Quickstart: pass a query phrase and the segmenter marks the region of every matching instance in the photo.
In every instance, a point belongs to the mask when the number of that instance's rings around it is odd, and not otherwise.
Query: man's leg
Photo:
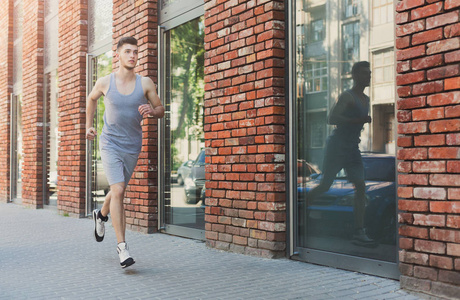
[[[125,242],[125,229],[126,229],[124,204],[123,204],[125,188],[125,185],[122,181],[121,183],[117,183],[110,186],[110,191],[106,198],[104,205],[105,206],[107,201],[110,210],[112,221],[112,225],[114,228],[118,244],[119,243]],[[104,212],[101,213],[104,214]]]
[[[319,185],[309,191],[307,195],[307,201],[311,203],[312,199],[328,191],[336,177],[337,173],[342,169],[343,165],[340,151],[340,144],[332,137],[330,137],[327,142],[327,143],[324,155],[323,164],[322,177]]]
[[[361,180],[354,183],[355,188],[354,207],[354,222],[355,228],[361,229],[364,228],[364,223],[365,203],[366,199],[365,194],[365,182]]]
[[[109,191],[106,196],[102,207],[101,209],[101,213],[104,217],[108,216],[108,215],[110,212],[111,195],[111,191]]]
[[[117,247],[117,251],[119,255],[121,268],[125,268],[135,263],[134,259],[130,256],[127,245],[125,241],[126,220],[125,215],[125,211],[123,202],[125,189],[125,183],[122,182],[111,185],[110,210],[111,215],[112,219],[112,224],[114,228],[118,243]]]
[[[323,176],[319,185],[309,191],[307,195],[307,201],[311,203],[312,200],[323,193],[327,192],[332,184],[338,171],[336,173],[335,170],[329,170],[325,169],[323,175]]]
[[[365,188],[365,184],[364,180],[358,180],[353,182],[355,187],[354,208],[354,221],[355,231],[353,237],[353,243],[357,244],[357,245],[369,247],[373,247],[377,246],[376,241],[371,238],[367,235],[366,230],[364,224],[365,208],[366,202]]]
[[[104,238],[105,234],[105,227],[104,223],[108,221],[108,217],[107,217],[110,211],[110,209],[111,193],[109,192],[106,196],[101,210],[97,209],[95,209],[92,214],[95,224],[95,237],[97,242],[102,242]]]

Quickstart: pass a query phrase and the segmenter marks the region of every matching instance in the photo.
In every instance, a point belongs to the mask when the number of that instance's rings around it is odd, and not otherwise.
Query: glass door
[[[97,132],[97,137],[92,141],[87,141],[87,160],[86,164],[87,172],[87,214],[90,214],[93,209],[101,209],[105,198],[110,189],[110,187],[106,178],[102,165],[101,156],[99,148],[99,137],[102,131],[103,123],[104,125],[103,117],[105,109],[104,100],[104,96],[100,96],[102,97],[98,100],[93,125]],[[92,56],[88,55],[88,94],[94,86],[98,78],[108,75],[112,73],[112,52],[111,50],[96,56]]]
[[[11,116],[10,139],[11,143],[10,154],[10,175],[11,173],[10,182],[10,202],[21,203],[22,201],[22,176],[23,156],[22,119],[22,95],[12,95],[11,100]]]
[[[161,203],[162,227],[169,233],[199,239],[204,239],[204,211],[205,207],[204,194],[205,173],[204,126],[204,47],[204,28],[203,17],[198,17],[163,32],[165,67],[165,80],[163,84],[164,92],[163,96],[167,113],[161,124],[160,156],[162,161],[160,178],[162,178],[161,195]]]
[[[291,73],[292,80],[290,124],[290,161],[292,166],[290,183],[292,224],[291,231],[291,256],[296,259],[393,278],[399,278],[397,266],[397,206],[395,173],[394,128],[394,77],[390,76],[394,72],[393,53],[393,36],[390,31],[378,39],[371,36],[376,29],[369,22],[367,1],[318,1],[293,1],[291,13],[293,29],[290,35],[294,47],[291,53],[293,60]],[[387,41],[386,50],[375,52],[377,41]],[[374,16],[382,12],[374,11]]]

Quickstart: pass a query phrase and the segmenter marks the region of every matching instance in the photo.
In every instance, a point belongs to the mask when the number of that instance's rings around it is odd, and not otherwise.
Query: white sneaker
[[[97,209],[96,208],[93,212],[93,217],[95,224],[95,228],[94,232],[95,236],[97,242],[102,242],[104,238],[105,234],[105,228],[104,221],[105,223],[108,219],[108,217],[105,217],[105,220],[98,218],[98,214],[99,210]]]
[[[120,243],[119,243],[117,247],[117,251],[120,259],[120,264],[122,268],[125,268],[134,264],[135,262],[133,258],[130,255],[128,251],[128,247],[126,243],[124,242]]]

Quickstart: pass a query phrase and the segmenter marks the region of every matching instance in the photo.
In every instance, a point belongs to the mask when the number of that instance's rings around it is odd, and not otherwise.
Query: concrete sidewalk
[[[161,234],[146,235],[128,231],[127,238],[131,254],[137,263],[124,271],[119,265],[114,232],[110,225],[106,227],[106,237],[102,243],[95,242],[93,235],[93,221],[89,219],[77,219],[60,216],[53,210],[32,210],[13,204],[0,204],[0,299],[79,299],[88,298],[112,299],[116,298],[133,299],[357,299],[421,299],[399,289],[399,282],[392,280],[285,259],[266,259],[225,252],[207,248],[203,242]]]

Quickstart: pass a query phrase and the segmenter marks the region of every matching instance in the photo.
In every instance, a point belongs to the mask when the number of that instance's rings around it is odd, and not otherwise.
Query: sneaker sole
[[[134,264],[135,263],[134,259],[130,257],[131,258],[126,259],[124,262],[120,263],[121,267],[124,268],[128,267]]]
[[[95,227],[94,232],[95,238],[97,242],[102,242],[104,238],[104,236],[100,237],[97,233],[96,229],[97,223],[96,224],[97,220],[97,213],[95,209],[93,212],[93,218],[95,225],[94,223]]]

